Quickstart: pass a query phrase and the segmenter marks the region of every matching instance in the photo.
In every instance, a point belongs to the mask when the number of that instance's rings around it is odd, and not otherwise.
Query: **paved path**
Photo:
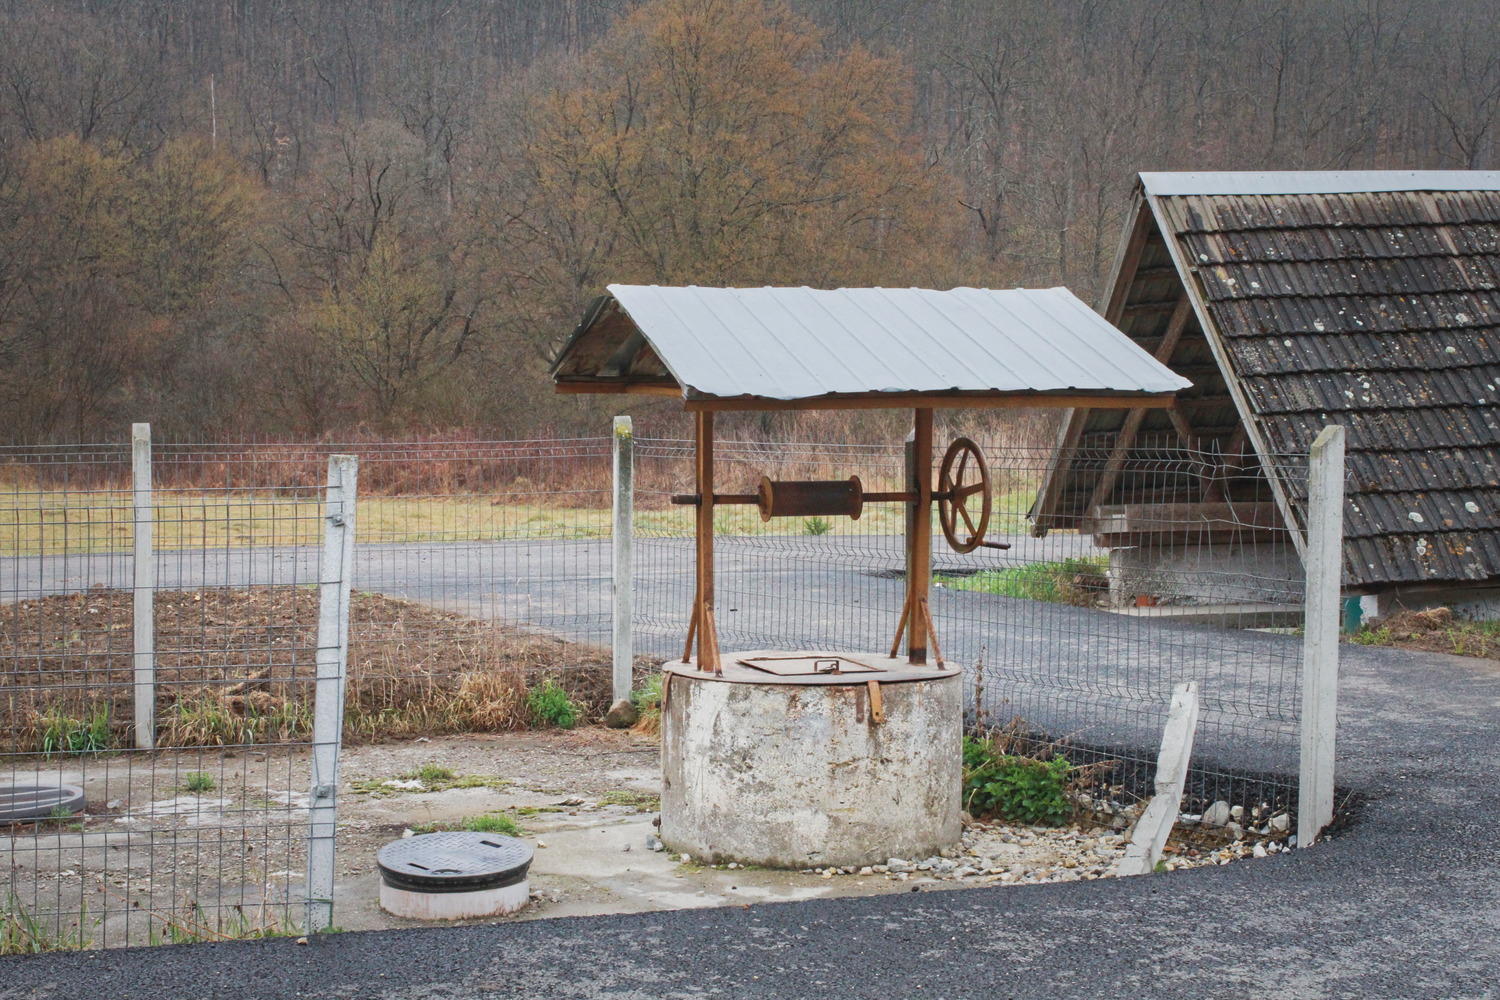
[[[1246,996],[1274,1000],[1326,998],[1495,998],[1500,991],[1500,796],[1494,779],[1500,711],[1500,663],[1346,646],[1339,779],[1370,797],[1354,824],[1314,849],[1264,860],[1125,880],[936,892],[473,927],[336,934],[300,946],[286,940],[0,959],[0,1000],[108,995],[123,1000],[188,1000],[357,997],[420,1000],[611,998],[649,1000],[688,998],[929,998],[943,1000]]]
[[[949,661],[969,668],[985,663],[986,708],[1001,721],[1020,715],[1039,728],[1089,744],[1154,752],[1173,684],[1196,679],[1204,695],[1199,757],[1253,771],[1294,773],[1298,642],[1283,636],[1129,618],[1095,610],[941,588],[931,598],[942,650]],[[823,536],[724,537],[717,543],[718,623],[723,649],[811,647],[851,651],[883,650],[890,644],[903,598],[903,538],[831,534]],[[609,541],[538,539],[479,543],[363,544],[356,549],[354,586],[481,618],[552,631],[574,640],[607,644],[611,630]],[[638,654],[662,658],[679,654],[693,595],[691,539],[640,538],[636,568]],[[156,573],[160,589],[195,589],[202,586],[303,585],[317,580],[317,551],[312,547],[226,548],[159,552]],[[123,553],[0,559],[0,600],[130,585],[130,558]],[[1093,553],[1086,538],[1056,533],[1043,540],[1024,535],[995,536],[1013,549],[956,555],[939,539],[933,544],[936,569],[967,572]]]

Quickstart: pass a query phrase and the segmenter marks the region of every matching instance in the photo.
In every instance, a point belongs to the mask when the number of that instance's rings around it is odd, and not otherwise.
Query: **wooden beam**
[[[554,385],[556,392],[560,394],[632,394],[676,397],[681,398],[683,390],[675,383],[647,382],[623,382],[615,380],[606,381],[557,381]]]
[[[1090,510],[1106,501],[1111,494],[1148,409],[1144,407],[1133,407],[1127,414],[1113,449],[1100,476],[1086,509]],[[1190,299],[1184,294],[1179,300],[1164,336],[1154,352],[1155,359],[1166,366],[1177,346],[1192,312]],[[1172,409],[1168,415],[1175,418],[1172,423],[1176,428],[1181,417]]]
[[[1096,408],[1121,409],[1133,406],[1146,406],[1150,408],[1169,408],[1175,405],[1175,393],[1134,393],[1086,395],[1055,395],[1025,392],[1006,395],[976,393],[840,395],[787,400],[746,397],[725,398],[713,397],[688,398],[684,408],[690,412],[717,411],[778,411],[892,409],[916,406],[924,408],[966,408],[987,409],[1010,408]]]
[[[914,470],[916,474],[915,489],[915,519],[908,539],[911,569],[907,581],[908,662],[913,665],[925,665],[927,661],[927,648],[931,625],[925,620],[931,575],[931,521],[933,445],[933,411],[929,408],[916,408],[914,416]]]
[[[1195,262],[1190,259],[1182,241],[1170,229],[1170,225],[1162,224],[1162,229],[1168,250],[1183,279],[1184,288],[1191,299],[1211,352],[1224,374],[1229,394],[1241,419],[1245,423],[1250,441],[1258,456],[1266,457],[1274,454],[1259,427],[1253,423],[1254,410],[1243,385],[1233,376],[1234,368],[1230,361],[1228,349],[1215,325],[1195,269]],[[1293,523],[1293,510],[1285,485],[1276,474],[1268,474],[1267,478],[1272,494],[1288,523]],[[1166,220],[1166,210],[1155,198],[1148,195],[1147,200],[1154,216]],[[1301,532],[1291,531],[1290,535],[1299,557],[1304,554],[1305,540]]]
[[[1099,313],[1111,323],[1118,325],[1122,308],[1134,281],[1138,267],[1151,233],[1152,221],[1151,213],[1146,210],[1141,191],[1137,191],[1132,204],[1132,223],[1123,233],[1112,272],[1114,279],[1107,298],[1100,303]]]

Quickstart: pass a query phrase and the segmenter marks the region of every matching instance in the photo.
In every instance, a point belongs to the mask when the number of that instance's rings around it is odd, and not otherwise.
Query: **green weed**
[[[551,727],[570,729],[576,724],[579,711],[566,692],[551,678],[547,678],[542,685],[532,689],[527,696],[527,706],[532,726],[537,729]]]
[[[965,737],[963,742],[964,798],[966,809],[975,816],[996,816],[1007,821],[1031,824],[1058,825],[1066,821],[1072,811],[1065,793],[1074,767],[1065,757],[1058,755],[1049,761],[1000,753],[993,738]]]
[[[621,805],[633,807],[639,812],[654,811],[660,807],[660,796],[655,794],[626,790],[612,790],[604,795],[599,801],[600,805]]]
[[[453,789],[484,788],[500,789],[512,783],[508,780],[491,776],[459,775],[447,768],[434,764],[425,764],[417,769],[398,775],[395,780],[421,782],[421,788],[409,788],[395,787],[386,783],[389,779],[380,778],[355,780],[350,782],[350,789],[353,793],[378,797],[385,797],[399,793],[438,792]]]
[[[195,794],[202,794],[213,791],[217,785],[211,773],[200,771],[187,773],[184,780],[183,790]]]
[[[1098,591],[1108,588],[1104,572],[1107,562],[1107,557],[1082,557],[984,571],[968,576],[942,576],[938,578],[944,586],[952,589],[981,592],[1007,597],[1083,606],[1092,605]]]
[[[524,831],[511,816],[503,813],[488,813],[476,816],[466,817],[456,821],[438,821],[411,825],[414,834],[458,831],[496,834],[501,836],[518,837],[523,836]]]
[[[510,816],[499,813],[493,813],[467,818],[462,822],[462,829],[469,832],[490,833],[513,837],[521,836],[521,830],[517,823]]]
[[[41,752],[48,756],[59,753],[96,753],[110,749],[111,737],[107,706],[99,706],[89,718],[80,720],[66,715],[59,709],[50,709],[42,718]]]
[[[13,893],[8,898],[5,912],[0,915],[0,956],[31,954],[62,950],[84,950],[92,946],[92,937],[84,928],[86,920],[86,907],[80,912],[78,922],[67,928],[56,928],[34,917]]]
[[[832,523],[826,518],[819,516],[814,516],[803,519],[803,529],[805,534],[812,536],[821,536],[832,530]]]

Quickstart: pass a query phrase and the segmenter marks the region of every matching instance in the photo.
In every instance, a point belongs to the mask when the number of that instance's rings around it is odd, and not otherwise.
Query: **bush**
[[[577,708],[568,695],[553,679],[547,678],[540,686],[532,689],[527,696],[527,706],[533,727],[540,728],[553,727],[569,729],[576,725],[578,713]]]
[[[998,753],[993,739],[966,737],[963,744],[964,798],[967,810],[975,816],[995,816],[1007,821],[1043,825],[1059,825],[1067,820],[1071,809],[1065,792],[1074,766],[1059,754],[1049,761]]]
[[[211,773],[196,770],[185,775],[183,789],[188,792],[195,794],[201,794],[213,791],[217,785]]]

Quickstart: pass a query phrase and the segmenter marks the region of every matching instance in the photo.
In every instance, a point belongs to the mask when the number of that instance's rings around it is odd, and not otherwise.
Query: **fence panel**
[[[932,609],[943,655],[965,670],[970,722],[1022,731],[1082,763],[1111,760],[1113,791],[1126,800],[1150,796],[1159,740],[1175,685],[1196,680],[1203,694],[1199,738],[1184,804],[1189,812],[1222,800],[1246,805],[1247,817],[1261,821],[1294,807],[1297,781],[1300,674],[1303,583],[1296,535],[1267,510],[1263,472],[1170,442],[1123,462],[1113,440],[1093,440],[1062,456],[1079,470],[1112,475],[1111,493],[1144,502],[1124,505],[1093,502],[1097,481],[1041,534],[1034,506],[1057,452],[981,439],[994,484],[989,538],[1011,546],[957,554],[934,528]],[[717,516],[717,616],[725,652],[766,647],[888,651],[904,595],[903,505],[867,505],[860,518],[785,518],[762,523],[753,507],[721,508]],[[691,441],[637,438],[637,648],[658,658],[680,656],[692,597],[692,518],[688,508],[672,508],[669,495],[690,491]],[[902,446],[782,445],[725,441],[718,444],[719,492],[752,492],[761,473],[776,479],[840,479],[859,474],[866,491],[899,490],[903,484]],[[1305,457],[1290,456],[1282,473],[1305,478]]]
[[[67,945],[102,947],[286,931],[299,927],[305,890],[310,738],[316,635],[317,540],[323,523],[319,486],[266,483],[253,488],[156,486],[153,499],[154,540],[151,573],[133,573],[134,517],[129,448],[7,449],[0,459],[6,478],[0,493],[0,700],[0,786],[79,790],[81,802],[8,814],[0,832],[9,865],[0,949],[13,952]],[[153,606],[155,751],[136,747],[135,581],[150,580]]]

